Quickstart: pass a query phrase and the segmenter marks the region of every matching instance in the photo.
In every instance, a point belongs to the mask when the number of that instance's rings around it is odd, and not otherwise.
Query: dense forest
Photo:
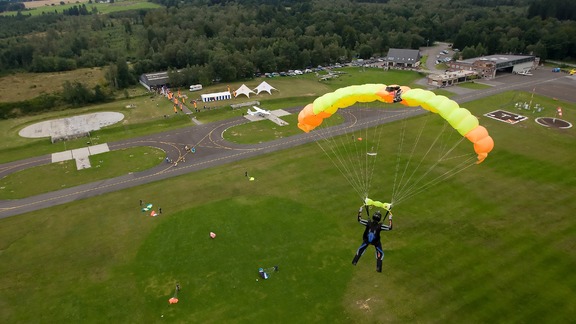
[[[176,84],[208,83],[215,79],[226,81],[250,78],[257,72],[280,71],[385,55],[389,48],[418,48],[439,41],[451,42],[467,56],[502,53],[538,55],[541,59],[576,60],[576,1],[566,0],[267,0],[153,0],[165,7],[161,9],[125,11],[106,15],[89,12],[81,5],[70,14],[70,10],[31,16],[20,10],[16,16],[0,16],[0,73],[19,71],[41,72],[62,71],[84,67],[111,66],[110,84],[118,88],[133,84],[141,73],[166,70],[182,70],[174,80]],[[116,75],[120,62],[128,62],[131,73]],[[6,7],[12,2],[0,1]]]

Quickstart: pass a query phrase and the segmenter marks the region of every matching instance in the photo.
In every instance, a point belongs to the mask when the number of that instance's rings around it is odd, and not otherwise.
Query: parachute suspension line
[[[366,166],[365,169],[366,173],[365,180],[365,185],[364,189],[366,194],[365,197],[368,197],[372,184],[375,174],[376,167],[381,159],[383,155],[380,151],[380,145],[382,137],[383,129],[384,129],[383,124],[378,124],[373,130],[372,136],[369,136],[369,130],[367,127],[365,130],[365,138],[367,139],[365,142],[365,148],[363,152],[364,157]],[[373,146],[369,147],[369,144],[373,144]],[[368,138],[370,141],[369,143]]]
[[[356,177],[357,185],[357,191],[361,193],[363,197],[365,194],[365,177],[364,164],[361,153],[363,145],[362,140],[359,136],[362,136],[362,133],[358,134],[359,133],[351,132],[353,133],[348,133],[342,138],[341,146],[345,148],[344,153],[346,158],[346,162],[348,166],[352,171]],[[350,144],[350,140],[352,141]]]
[[[436,137],[432,143],[429,146],[426,152],[422,157],[416,166],[413,168],[411,173],[406,181],[400,189],[400,192],[405,191],[408,184],[412,184],[407,189],[413,188],[417,183],[411,182],[415,174],[420,168],[423,162],[432,150],[439,139],[442,133],[446,129],[444,128]],[[410,157],[406,165],[406,170],[411,163],[417,147],[419,143],[422,136],[423,131],[426,127],[428,119],[427,117],[425,122],[422,126],[414,144],[413,149],[410,154]],[[431,171],[433,167],[431,167],[425,174],[425,175]],[[436,163],[435,165],[439,162]]]
[[[401,153],[403,150],[407,121],[404,118],[402,125],[402,130],[400,134],[400,137],[397,151],[396,156],[396,161],[393,186],[392,188],[391,201],[392,204],[396,203],[395,202],[396,192],[400,185],[399,183],[401,182],[398,178],[398,176],[400,172],[400,159]]]
[[[349,158],[346,162],[348,166],[352,169],[357,181],[358,186],[356,190],[362,193],[362,197],[363,201],[368,196],[374,171],[376,167],[376,159],[377,155],[373,156],[368,155],[372,140],[379,137],[371,132],[369,128],[365,128],[354,132],[348,133],[348,136],[340,137],[342,140],[341,146],[347,148],[349,145],[350,135],[353,141],[351,152],[346,152],[345,155]],[[356,111],[360,116],[365,109],[359,108]],[[377,131],[378,127],[375,128]]]
[[[428,182],[424,185],[417,189],[403,196],[394,202],[397,204],[420,193],[437,184],[459,173],[476,164],[475,162],[469,162],[475,160],[474,156],[467,159],[467,160],[460,162],[459,166],[463,166],[458,169],[458,167],[447,171],[443,174]],[[452,170],[457,169],[456,172]]]
[[[406,119],[403,125],[398,148],[398,152],[396,164],[396,171],[393,189],[392,200],[392,204],[397,204],[449,178],[475,164],[473,154],[467,154],[454,157],[448,157],[454,150],[465,139],[461,136],[450,148],[448,144],[442,144],[441,138],[446,137],[448,123],[444,123],[442,129],[429,146],[426,152],[420,160],[414,167],[413,162],[416,149],[419,144],[421,138],[424,130],[427,126],[429,116],[422,125],[411,151],[408,160],[405,165],[399,182],[396,180],[399,176],[401,160],[400,156],[403,151],[406,141],[405,136],[407,124]],[[433,179],[429,179],[429,174],[442,162],[455,159],[458,158],[466,158],[468,159],[456,166],[452,167],[441,175]],[[440,153],[435,162],[421,175],[415,180],[413,179],[428,155],[440,146]],[[411,169],[410,175],[405,179],[409,169]],[[452,139],[452,135],[448,134],[448,139]]]
[[[337,159],[338,161],[335,160],[335,157],[338,157],[338,155],[334,153],[334,148],[331,149],[332,153],[331,155],[321,143],[320,145],[320,141],[316,141],[317,145],[321,148],[324,153],[331,161],[332,162],[347,181],[350,185],[357,193],[362,200],[363,198],[363,193],[358,190],[358,186],[357,183],[354,183],[354,179],[350,177],[350,173],[346,170],[345,165],[341,160]]]
[[[342,158],[343,163],[350,171],[351,176],[353,176],[356,184],[356,191],[360,193],[363,200],[367,195],[366,188],[366,170],[363,158],[364,145],[363,145],[365,137],[363,137],[362,130],[355,132],[350,132],[336,138],[340,140],[340,142],[337,146],[342,148],[339,158]],[[349,111],[344,111],[341,113],[346,113],[355,116]],[[350,139],[352,139],[352,145],[350,145]]]
[[[412,185],[405,189],[398,199],[398,202],[402,201],[417,194],[433,186],[474,165],[475,165],[474,158],[473,156],[470,156],[465,160],[461,162],[457,165],[447,170],[447,171],[435,178],[427,181],[427,182],[421,185],[422,180],[426,179],[427,175],[438,166],[438,164],[444,161],[449,160],[445,158],[464,140],[463,136],[459,141],[454,144],[449,150],[432,165],[428,169],[428,170],[415,181],[412,184]]]
[[[368,145],[368,129],[360,130],[361,134],[363,131],[362,140],[362,149],[357,151],[358,155],[358,161],[362,161],[365,166],[361,168],[363,173],[363,178],[362,189],[366,197],[368,196],[369,188],[369,181],[370,183],[369,174],[370,173],[369,166],[369,161],[367,153],[368,151],[367,147]]]
[[[335,135],[344,128],[325,124],[323,128],[316,129],[313,133],[317,138],[316,142],[322,150],[360,197],[363,201],[368,197],[374,175],[377,169],[378,161],[383,155],[378,153],[379,151],[383,130],[385,129],[383,125],[365,128],[343,134]],[[355,114],[361,114],[364,110],[362,108],[355,110]],[[341,113],[351,113],[348,111],[341,111]]]
[[[407,180],[403,180],[408,172],[409,167],[412,163],[412,160],[415,154],[415,152],[423,132],[427,125],[429,116],[423,120],[424,122],[420,128],[418,135],[415,140],[409,155],[408,160],[405,164],[402,174],[398,183],[398,187],[395,188],[394,193],[392,200],[395,200],[396,196],[400,194],[407,185],[412,177],[414,173],[419,167],[414,168],[411,175],[409,176]],[[407,120],[403,125],[403,132],[401,148],[404,146],[404,135],[407,124]]]
[[[366,193],[363,189],[362,179],[363,177],[361,169],[358,166],[358,157],[354,158],[354,153],[349,146],[350,134],[340,135],[334,135],[335,130],[334,127],[327,127],[323,129],[318,129],[315,133],[319,139],[317,143],[329,158],[360,197],[362,199],[366,198]],[[358,150],[357,146],[352,148]],[[324,145],[321,144],[322,141]]]

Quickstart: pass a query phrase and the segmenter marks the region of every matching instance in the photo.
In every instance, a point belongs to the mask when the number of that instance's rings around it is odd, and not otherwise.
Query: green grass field
[[[46,4],[43,6],[33,6],[27,9],[22,12],[23,15],[30,15],[34,16],[48,14],[61,13],[65,10],[67,10],[75,6],[80,6],[84,4],[89,12],[96,9],[99,14],[106,14],[110,13],[130,10],[153,9],[161,8],[162,6],[150,2],[139,0],[134,0],[124,1],[120,0],[113,3],[92,3],[90,4],[86,1],[71,3],[67,0],[65,4],[60,4],[59,1],[55,1],[51,4]],[[15,16],[17,12],[5,12],[0,15],[9,16]]]
[[[83,170],[77,170],[75,159],[31,168],[9,175],[1,180],[0,199],[14,199],[23,198],[92,182],[109,179],[129,173],[143,171],[161,163],[165,157],[165,152],[154,148],[146,147],[136,147],[89,156],[91,167]]]
[[[16,119],[0,120],[0,136],[5,140],[0,143],[0,163],[12,161],[39,155],[53,153],[86,146],[86,139],[50,144],[49,138],[29,139],[18,136],[19,130],[29,125],[48,119],[63,118],[86,113],[106,111],[118,112],[126,115],[122,123],[113,125],[93,133],[93,144],[101,143],[170,130],[194,125],[188,117],[173,113],[172,104],[165,97],[149,95],[142,86],[128,89],[129,98],[121,99],[110,103],[25,117]],[[276,109],[303,106],[313,101],[316,97],[344,86],[370,82],[391,83],[387,80],[395,80],[403,84],[409,85],[420,77],[418,73],[403,73],[396,71],[384,72],[380,69],[365,69],[350,68],[342,70],[349,73],[337,79],[321,82],[312,74],[295,77],[280,77],[268,79],[263,78],[242,82],[211,85],[198,92],[181,91],[182,95],[186,95],[188,104],[192,100],[200,100],[200,94],[236,89],[245,84],[250,88],[254,88],[264,80],[277,89],[272,94],[264,93],[247,97],[242,95],[228,101],[206,103],[206,110],[203,103],[199,102],[200,112],[192,114],[196,119],[203,123],[239,116],[246,112],[247,108],[233,110],[230,105],[246,102],[259,101],[264,109]],[[55,74],[52,87],[44,89],[48,92],[57,91],[65,80],[98,75],[101,71],[94,69]],[[24,74],[20,78],[13,76],[0,79],[0,89],[9,89],[9,83],[15,83],[25,89],[34,87],[39,82],[36,74]],[[194,106],[187,104],[192,110]]]
[[[104,322],[253,323],[387,323],[495,323],[570,323],[576,316],[575,290],[576,224],[571,217],[576,208],[575,143],[576,130],[545,129],[532,121],[536,114],[528,113],[530,119],[515,126],[482,117],[483,113],[499,108],[513,111],[513,103],[531,96],[522,92],[509,92],[465,104],[489,130],[497,145],[486,161],[395,207],[395,231],[382,233],[385,257],[383,273],[376,273],[373,248],[369,249],[355,268],[350,263],[364,231],[354,218],[360,202],[347,183],[314,143],[137,187],[0,220],[0,321],[7,323]],[[566,121],[576,118],[576,105],[534,96],[546,108],[541,114],[546,116],[561,104]],[[140,211],[139,199],[163,209],[163,215],[154,218]],[[256,281],[258,267],[280,266],[269,280]],[[182,285],[178,304],[169,305],[176,281]],[[286,97],[265,109],[293,106]],[[382,169],[378,183],[390,182],[391,172]],[[399,134],[402,122],[387,125],[387,132]],[[271,124],[261,123],[262,132],[273,133]],[[244,175],[247,170],[256,181],[248,181]],[[208,235],[212,230],[218,235],[213,241]],[[408,122],[418,124],[420,117]]]
[[[21,73],[8,75],[0,77],[0,102],[15,102],[32,99],[39,96],[44,93],[52,93],[62,91],[64,82],[68,81],[72,82],[76,81],[84,84],[91,89],[96,85],[105,83],[105,69],[99,68],[85,68],[64,72],[40,73]]]
[[[8,162],[30,157],[64,151],[82,147],[86,147],[86,142],[90,140],[92,144],[99,144],[117,140],[161,132],[194,125],[190,118],[182,114],[173,114],[172,105],[167,99],[157,96],[143,95],[135,91],[137,96],[108,103],[89,107],[48,113],[40,115],[34,115],[16,119],[0,120],[1,135],[4,140],[0,144],[0,163]],[[84,138],[63,142],[51,143],[50,138],[37,138],[33,139],[20,137],[18,134],[21,129],[44,120],[64,118],[78,115],[106,111],[121,112],[125,117],[121,122],[91,133],[91,138]]]

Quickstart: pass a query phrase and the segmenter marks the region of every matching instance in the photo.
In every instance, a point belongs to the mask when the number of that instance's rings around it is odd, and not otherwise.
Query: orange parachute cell
[[[299,114],[298,119],[299,121],[298,126],[302,131],[308,132],[318,126],[322,123],[323,119],[327,118],[331,116],[331,114],[322,111],[317,114],[314,114],[313,109],[313,104],[308,104]]]
[[[465,135],[468,140],[474,144],[475,151],[478,155],[478,162],[476,163],[481,163],[487,156],[489,152],[493,149],[494,145],[494,141],[489,135],[487,130],[483,126],[479,126],[469,132]]]

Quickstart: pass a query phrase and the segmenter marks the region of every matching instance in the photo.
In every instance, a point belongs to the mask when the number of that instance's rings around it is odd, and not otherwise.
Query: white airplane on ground
[[[255,106],[252,107],[256,110],[255,111],[251,111],[249,107],[247,112],[249,115],[256,116],[265,117],[270,115],[271,114],[269,110],[265,110]]]
[[[517,73],[517,74],[522,75],[528,76],[532,76],[532,72],[531,74],[530,71],[526,70],[518,72]]]

